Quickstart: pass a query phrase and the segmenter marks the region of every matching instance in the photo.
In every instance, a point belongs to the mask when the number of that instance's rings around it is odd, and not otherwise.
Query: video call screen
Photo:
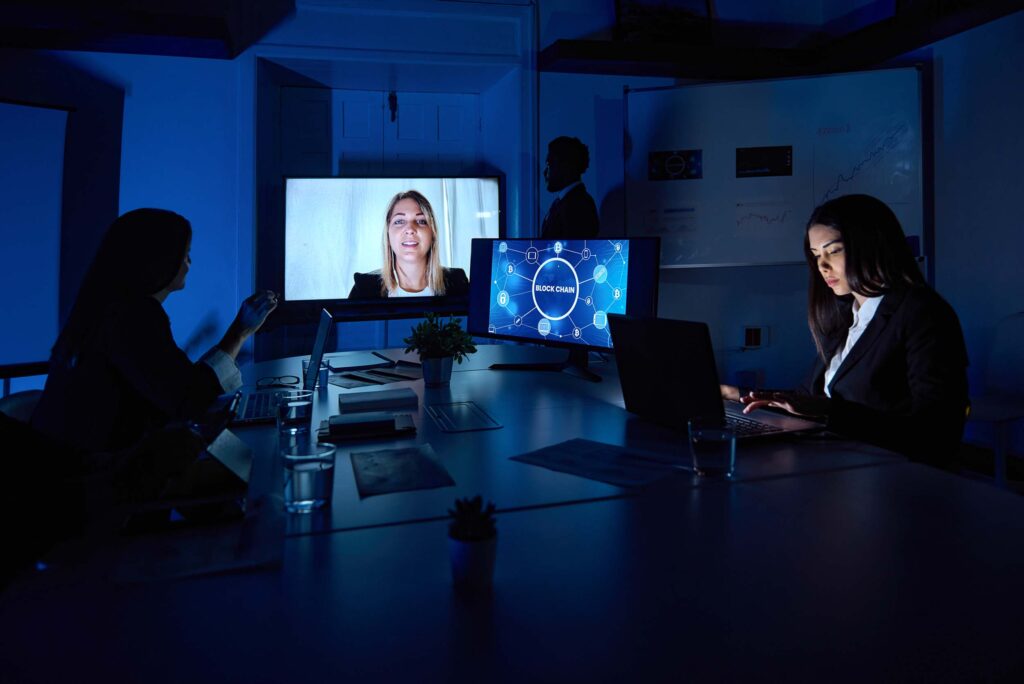
[[[286,301],[345,299],[352,293],[356,274],[378,273],[388,267],[384,245],[387,239],[387,207],[396,194],[410,190],[418,191],[428,202],[436,219],[436,235],[429,248],[437,251],[441,266],[446,269],[461,269],[468,278],[470,267],[471,243],[474,238],[498,238],[500,222],[500,182],[498,177],[443,178],[286,178],[285,217],[284,294]]]
[[[486,290],[479,281],[481,273],[474,272],[477,280],[473,282],[470,309],[470,331],[474,333],[557,344],[571,344],[610,349],[612,344],[608,323],[608,313],[630,313],[636,315],[652,315],[656,305],[657,239],[620,239],[564,240],[509,239],[478,242],[475,246],[474,268],[488,267],[490,282]],[[635,264],[639,266],[639,273],[631,273]]]

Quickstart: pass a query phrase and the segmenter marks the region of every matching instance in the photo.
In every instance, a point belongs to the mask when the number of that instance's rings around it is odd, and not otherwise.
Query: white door
[[[281,170],[283,176],[443,176],[464,173],[475,167],[480,157],[480,96],[475,94],[431,93],[397,93],[393,109],[387,92],[377,91],[333,90],[303,87],[282,88],[281,113]]]
[[[460,174],[472,168],[478,158],[480,131],[479,96],[466,94],[398,93],[396,99],[397,105],[393,121],[389,105],[384,124],[383,156],[403,174],[430,176]]]
[[[281,112],[280,159],[282,176],[297,177],[331,176],[333,171],[330,143],[333,117],[330,90],[305,87],[289,87],[281,89]]]
[[[383,92],[367,91],[333,90],[331,94],[333,123],[332,150],[333,167],[335,175],[352,176],[383,176],[383,139],[385,104],[386,98]]]

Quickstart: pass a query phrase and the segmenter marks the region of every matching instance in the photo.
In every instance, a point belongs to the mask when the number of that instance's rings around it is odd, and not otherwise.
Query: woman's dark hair
[[[854,193],[827,201],[813,211],[807,223],[807,232],[813,225],[825,225],[840,232],[845,256],[845,276],[852,291],[867,297],[879,296],[896,287],[925,284],[897,217],[885,203],[871,196]],[[815,257],[810,250],[809,235],[805,230],[804,251],[809,268],[808,323],[819,353],[825,360],[833,353],[834,335],[852,324],[851,297],[837,297],[827,285],[819,272]]]
[[[167,287],[177,275],[187,252],[192,233],[191,225],[185,218],[174,212],[161,209],[144,208],[127,212],[116,219],[107,230],[83,280],[70,314],[51,352],[51,365],[73,366],[83,344],[112,306],[131,299],[153,295]]]

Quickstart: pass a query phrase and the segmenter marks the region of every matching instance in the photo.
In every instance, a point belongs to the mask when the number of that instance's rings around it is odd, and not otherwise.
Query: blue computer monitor
[[[567,348],[571,352],[565,364],[556,364],[557,369],[586,369],[587,351],[608,351],[613,347],[607,317],[610,312],[641,316],[656,316],[660,245],[657,237],[576,240],[506,239],[475,239],[472,244],[471,277],[468,329],[474,336],[523,341]]]

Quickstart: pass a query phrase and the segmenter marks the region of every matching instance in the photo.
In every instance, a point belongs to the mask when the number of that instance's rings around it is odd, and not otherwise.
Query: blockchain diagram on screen
[[[492,279],[488,329],[490,333],[611,348],[612,344],[608,324],[608,313],[625,313],[628,264],[628,240],[503,240],[494,242],[491,269]]]

